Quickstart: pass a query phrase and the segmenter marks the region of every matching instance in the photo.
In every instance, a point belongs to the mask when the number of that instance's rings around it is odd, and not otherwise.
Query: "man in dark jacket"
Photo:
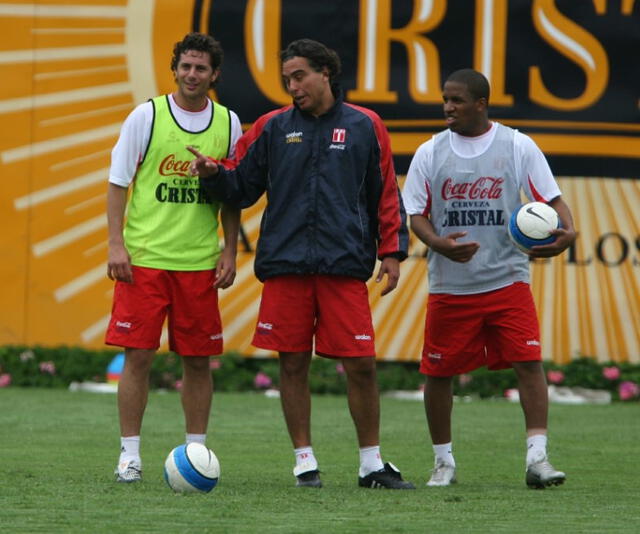
[[[294,104],[261,116],[237,144],[235,160],[216,162],[191,149],[197,158],[192,164],[192,172],[200,176],[202,187],[216,199],[243,207],[253,205],[266,190],[268,202],[262,219],[254,272],[264,285],[254,342],[254,346],[279,352],[281,404],[296,456],[295,474],[298,486],[321,487],[318,464],[311,447],[309,369],[314,341],[316,354],[341,360],[347,375],[349,408],[356,428],[360,449],[359,486],[375,488],[412,489],[392,464],[381,462],[379,442],[379,398],[376,379],[374,335],[366,283],[373,273],[377,257],[382,262],[375,281],[387,280],[381,295],[391,292],[399,281],[399,262],[407,257],[408,237],[406,217],[397,185],[387,131],[379,117],[370,110],[345,103],[334,80],[341,70],[338,54],[316,41],[305,39],[292,42],[281,54],[283,80]]]

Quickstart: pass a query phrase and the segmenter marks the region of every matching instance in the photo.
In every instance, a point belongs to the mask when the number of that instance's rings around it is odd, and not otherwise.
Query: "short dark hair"
[[[210,58],[210,64],[214,72],[222,66],[224,54],[221,44],[210,35],[197,32],[190,32],[180,41],[175,43],[171,63],[171,70],[174,71],[176,70],[182,54],[190,50],[208,53]],[[214,87],[218,80],[217,77],[210,87]]]
[[[301,57],[306,58],[311,68],[317,72],[321,72],[326,66],[330,82],[334,82],[341,72],[341,64],[340,59],[337,53],[323,44],[317,41],[309,39],[300,39],[290,43],[280,54],[281,64],[295,57]]]
[[[454,71],[451,75],[449,75],[446,81],[457,82],[466,85],[469,92],[476,100],[484,97],[489,103],[490,91],[490,86],[486,77],[481,73],[473,69],[467,68]]]

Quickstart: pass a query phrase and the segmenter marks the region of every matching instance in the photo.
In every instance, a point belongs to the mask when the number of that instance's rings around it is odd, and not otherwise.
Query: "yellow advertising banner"
[[[173,44],[193,29],[210,31],[223,4],[229,9],[227,31],[234,31],[242,43],[227,54],[218,96],[248,124],[256,118],[255,101],[268,110],[283,104],[279,72],[265,50],[278,50],[293,32],[291,23],[279,30],[265,22],[298,13],[304,3],[263,0],[241,2],[169,0],[93,0],[0,2],[0,175],[3,182],[0,278],[3,305],[0,309],[0,344],[79,345],[101,349],[110,312],[113,284],[106,276],[107,237],[105,207],[110,154],[125,116],[138,104],[175,88],[169,64]],[[526,2],[531,25],[583,68],[583,91],[568,88],[565,98],[554,100],[543,76],[529,76],[535,106],[548,106],[543,121],[533,108],[524,117],[501,107],[506,123],[530,134],[546,153],[583,158],[600,154],[613,159],[611,174],[577,173],[558,179],[566,201],[571,207],[580,233],[576,246],[552,261],[532,263],[532,284],[541,323],[544,358],[562,363],[583,355],[606,361],[640,363],[640,179],[628,172],[620,180],[620,163],[640,158],[637,86],[630,98],[635,106],[635,121],[606,120],[597,99],[603,92],[603,62],[623,59],[582,33],[550,2]],[[406,158],[435,131],[443,128],[436,100],[428,113],[407,106],[397,113],[386,103],[370,104],[378,97],[425,106],[440,84],[420,85],[420,49],[432,54],[426,35],[452,19],[446,1],[414,2],[414,9],[432,7],[430,12],[409,12],[402,23],[389,19],[401,2],[334,2],[358,15],[340,22],[352,31],[345,38],[356,53],[347,98],[378,110],[390,130],[394,154]],[[403,263],[399,289],[381,299],[379,286],[369,282],[379,359],[415,362],[420,356],[428,288],[423,246],[412,240],[409,260]],[[253,274],[253,251],[258,233],[264,199],[243,212],[242,221],[249,249],[240,248],[236,284],[220,294],[226,348],[251,356],[265,355],[250,345],[262,287]],[[468,59],[490,68],[498,99],[509,105],[509,73],[502,62],[489,61],[509,53],[508,39],[500,39],[509,15],[493,10],[490,22],[477,23],[475,41],[492,28],[496,46],[475,49]],[[389,30],[395,23],[424,38],[409,59],[404,91],[374,93],[398,73],[384,49],[363,53],[371,40],[372,22],[386,39],[399,43],[412,33]],[[559,104],[583,109],[579,122],[557,114]],[[475,1],[476,13],[489,4],[507,10],[507,0]],[[620,3],[626,11],[618,16],[638,18],[638,6],[631,1]],[[256,74],[250,83],[239,86],[227,83],[244,72]],[[364,17],[374,7],[392,10],[381,18]],[[609,2],[593,2],[594,14],[607,9]],[[430,64],[428,73],[440,78],[440,65]],[[573,40],[560,39],[561,34],[578,36]],[[589,105],[594,107],[593,120],[588,120]],[[312,1],[308,10],[323,5]]]

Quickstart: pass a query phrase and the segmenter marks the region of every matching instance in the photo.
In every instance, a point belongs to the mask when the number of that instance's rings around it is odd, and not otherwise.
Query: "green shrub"
[[[106,382],[106,368],[119,351],[113,349],[91,350],[77,347],[5,346],[0,348],[0,386],[68,387],[71,382]],[[620,364],[612,363],[601,364],[591,357],[580,357],[565,365],[544,363],[548,383],[562,386],[609,390],[615,399],[634,400],[640,399],[640,366],[627,363]],[[219,357],[210,358],[215,390],[229,392],[250,391],[278,387],[280,377],[277,358],[248,358],[236,353],[228,353]],[[457,377],[454,381],[454,394],[461,396],[502,397],[507,390],[517,386],[515,375],[511,370],[491,371],[484,368]],[[418,390],[424,383],[424,376],[419,374],[417,362],[379,362],[376,367],[380,392],[395,390]],[[322,394],[344,394],[346,390],[346,376],[340,360],[313,358],[309,379],[311,392]],[[172,353],[159,353],[155,359],[150,374],[151,389],[180,389],[182,372],[180,357]]]

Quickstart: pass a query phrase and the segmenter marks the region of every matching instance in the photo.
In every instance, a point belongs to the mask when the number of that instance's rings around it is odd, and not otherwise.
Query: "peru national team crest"
[[[334,128],[333,132],[332,141],[334,143],[344,143],[346,138],[346,129],[342,128]]]

